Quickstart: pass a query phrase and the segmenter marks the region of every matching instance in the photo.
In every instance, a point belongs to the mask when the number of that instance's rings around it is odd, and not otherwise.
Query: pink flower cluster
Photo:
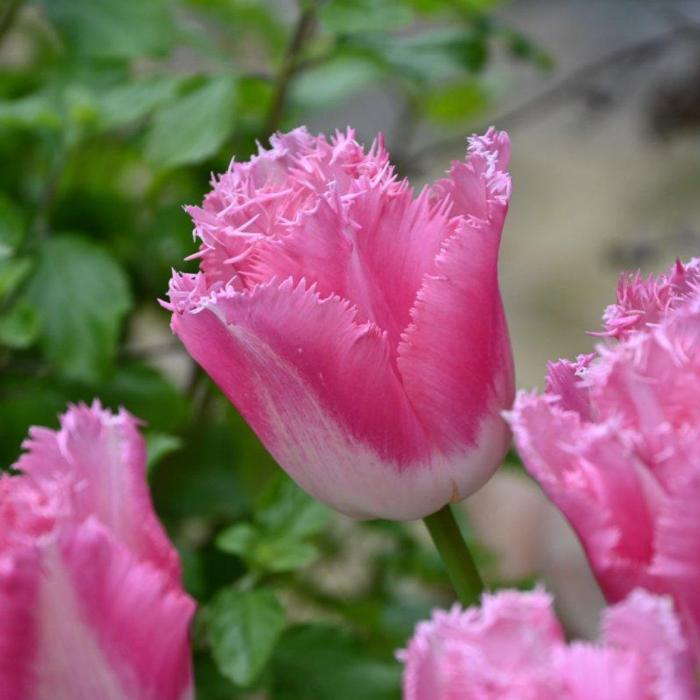
[[[595,354],[550,364],[545,394],[520,393],[510,416],[516,442],[528,470],[566,516],[581,540],[592,567],[607,599],[615,603],[637,587],[672,596],[696,655],[700,659],[700,440],[700,267],[694,260],[656,278],[623,277],[618,289],[618,302],[605,311],[606,332],[619,338],[619,342],[599,346]]]
[[[435,612],[431,620],[418,625],[415,635],[398,657],[405,662],[404,700],[692,700],[697,698],[689,649],[673,611],[671,601],[637,589],[628,598],[604,612],[601,639],[597,644],[578,642],[567,645],[563,631],[553,611],[551,598],[542,591],[529,592],[507,591],[484,596],[481,607],[463,610],[457,606],[448,612]]]
[[[59,432],[34,427],[24,445],[26,452],[14,466],[21,474],[0,476],[0,697],[4,700],[184,700],[193,697],[188,630],[195,604],[182,590],[179,559],[153,512],[145,478],[146,450],[134,418],[124,411],[114,416],[96,403],[92,407],[74,406],[62,418]]]
[[[189,207],[199,244],[200,272],[174,275],[170,287],[171,326],[196,361],[207,371],[250,424],[279,464],[308,492],[351,516],[408,519],[425,516],[479,488],[499,465],[509,442],[509,431],[499,413],[513,401],[513,375],[510,347],[497,281],[498,250],[510,193],[510,178],[505,170],[511,149],[506,133],[493,131],[471,138],[466,162],[455,162],[447,176],[416,196],[407,181],[396,178],[380,137],[366,153],[350,130],[329,140],[300,129],[271,137],[271,147],[215,179],[202,207]]]

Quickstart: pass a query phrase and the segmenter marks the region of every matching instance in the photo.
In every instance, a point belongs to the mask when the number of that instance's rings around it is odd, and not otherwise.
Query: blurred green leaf
[[[169,3],[162,0],[68,0],[43,0],[45,12],[61,33],[67,50],[81,54],[100,57],[125,58],[147,54],[163,54],[175,39],[170,16]]]
[[[279,639],[285,624],[284,612],[274,593],[270,590],[261,588],[255,590],[243,591],[228,588],[219,592],[205,610],[204,621],[207,639],[211,647],[213,656],[221,673],[239,686],[249,686],[254,682],[268,661]]]
[[[489,101],[488,94],[483,85],[476,80],[467,81],[439,87],[428,93],[423,103],[426,113],[431,120],[439,124],[450,124],[463,122],[471,119],[488,105]]]
[[[188,405],[182,394],[157,370],[140,362],[132,361],[120,365],[112,375],[102,385],[100,390],[103,401],[114,408],[125,406],[139,418],[147,422],[149,428],[159,431],[174,431],[181,427],[188,417]]]
[[[380,63],[370,57],[355,53],[338,54],[330,60],[308,70],[298,77],[292,88],[292,95],[294,102],[307,108],[326,108],[351,97],[353,93],[379,80],[386,75],[386,71]]]
[[[11,307],[0,315],[0,344],[13,349],[24,349],[32,345],[38,337],[40,329],[40,323],[38,314],[34,308],[24,300],[21,299]]]
[[[341,34],[368,32],[379,32],[402,27],[407,25],[414,19],[410,6],[400,0],[330,0],[320,6],[319,15],[322,22],[330,31]]]
[[[160,461],[170,454],[178,450],[182,447],[183,442],[181,438],[175,435],[154,431],[144,431],[144,437],[146,442],[147,452],[147,469],[149,473],[157,466]]]
[[[250,568],[261,573],[272,573],[289,571],[308,565],[318,554],[317,547],[304,540],[323,531],[331,512],[305,493],[286,475],[279,473],[257,501],[254,516],[255,524],[238,523],[223,531],[217,538],[217,546],[222,550],[242,557]]]
[[[25,223],[21,214],[11,200],[0,192],[0,260],[11,256],[22,242],[25,234]]]
[[[146,156],[153,164],[164,168],[198,162],[214,154],[223,143],[233,128],[237,93],[235,78],[227,75],[210,79],[201,86],[162,107],[157,111],[152,125],[146,137]]]
[[[0,127],[6,127],[32,129],[44,127],[52,129],[59,129],[63,124],[63,119],[54,99],[47,94],[39,93],[14,100],[0,100]]]
[[[182,83],[182,78],[173,76],[157,76],[124,83],[105,92],[99,98],[100,121],[103,128],[114,128],[123,126],[137,120],[141,119],[151,113],[155,108],[173,98]]]
[[[272,670],[274,679],[272,696],[277,700],[358,700],[397,700],[400,696],[400,665],[395,660],[379,660],[369,655],[365,645],[358,639],[343,629],[326,624],[308,624],[290,628],[283,634],[273,657]]]
[[[323,530],[330,516],[330,510],[303,491],[290,477],[280,471],[258,499],[255,510],[255,519],[262,527],[271,532],[282,533],[289,537],[300,538],[315,535]]]
[[[33,266],[33,259],[26,257],[20,257],[22,258],[0,259],[0,301],[13,292],[28,276]]]
[[[46,240],[41,247],[36,268],[28,284],[27,299],[38,311],[41,321],[41,343],[45,355],[65,377],[92,383],[99,381],[111,366],[114,358],[121,323],[131,304],[127,278],[124,272],[104,249],[81,237],[70,235],[61,235]]]

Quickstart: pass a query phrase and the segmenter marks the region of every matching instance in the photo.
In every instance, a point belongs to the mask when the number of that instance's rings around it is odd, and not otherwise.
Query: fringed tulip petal
[[[607,610],[604,615],[602,640],[597,644],[580,643],[566,644],[562,630],[553,612],[551,599],[543,592],[502,591],[483,597],[481,606],[462,610],[457,606],[447,613],[435,610],[431,620],[419,624],[406,649],[397,654],[405,665],[403,684],[403,700],[594,700],[697,700],[698,696],[692,676],[691,657],[670,600],[637,590],[621,603]]]

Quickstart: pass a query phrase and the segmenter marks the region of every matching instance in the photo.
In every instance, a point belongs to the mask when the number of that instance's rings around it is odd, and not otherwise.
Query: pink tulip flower
[[[510,180],[505,170],[510,150],[507,134],[492,130],[470,140],[466,162],[455,162],[446,177],[416,196],[406,180],[397,180],[380,136],[366,153],[349,132],[328,140],[301,129],[271,138],[272,148],[243,163],[235,163],[215,181],[201,208],[189,207],[199,244],[200,272],[174,275],[169,290],[172,327],[194,359],[204,368],[243,415],[281,466],[308,492],[352,517],[406,519],[425,516],[481,487],[499,464],[510,440],[507,426],[498,413],[512,401],[513,375],[510,347],[497,279],[498,248],[510,193]]]
[[[82,405],[70,408],[62,418],[59,432],[34,427],[24,445],[26,452],[14,466],[20,474],[0,476],[0,700],[186,700],[193,697],[188,629],[195,605],[181,587],[179,559],[154,514],[145,478],[146,450],[134,418],[124,411],[114,416],[96,403],[90,408]]]
[[[420,623],[406,650],[398,653],[405,666],[403,684],[403,700],[697,700],[698,696],[692,673],[691,655],[670,601],[639,589],[622,602],[604,611],[601,640],[596,644],[577,642],[567,645],[560,625],[553,612],[551,598],[542,591],[529,592],[503,591],[493,595],[484,594],[481,606],[462,610],[458,605],[448,612],[435,611],[430,621]]]
[[[672,596],[696,655],[700,662],[700,367],[700,264],[695,260],[685,267],[679,263],[670,273],[656,278],[622,277],[618,292],[618,303],[605,310],[606,334],[620,339],[572,362],[561,360],[550,365],[545,395],[521,393],[509,418],[526,468],[568,519],[581,540],[595,574],[608,601],[617,602],[636,586]]]

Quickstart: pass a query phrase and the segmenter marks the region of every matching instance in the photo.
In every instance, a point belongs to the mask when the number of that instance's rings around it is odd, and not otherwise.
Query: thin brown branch
[[[0,44],[2,41],[14,23],[20,8],[23,3],[23,0],[10,0],[5,8],[5,9],[0,12]]]
[[[675,26],[667,31],[614,50],[603,56],[580,66],[547,88],[512,108],[488,120],[490,124],[495,124],[500,128],[512,129],[523,124],[589,89],[591,80],[608,70],[627,64],[637,65],[641,62],[649,60],[667,49],[680,37],[700,37],[700,26],[692,21]],[[409,162],[418,163],[428,156],[440,151],[449,150],[465,140],[461,134],[438,139],[423,146],[411,155]],[[484,130],[488,125],[474,128],[474,132]]]
[[[295,76],[299,71],[301,64],[301,56],[306,43],[313,33],[316,23],[316,6],[312,3],[305,9],[301,13],[284,57],[276,82],[276,89],[265,121],[264,132],[266,136],[278,130],[281,124],[285,109],[289,90]]]

